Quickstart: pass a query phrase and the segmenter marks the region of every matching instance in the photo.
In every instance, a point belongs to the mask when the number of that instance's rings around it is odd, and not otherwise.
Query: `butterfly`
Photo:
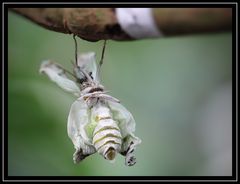
[[[73,69],[74,73],[69,72],[59,64],[49,60],[43,61],[40,67],[40,72],[45,74],[60,87],[67,92],[71,93],[77,97],[76,101],[72,104],[69,112],[67,126],[67,132],[75,148],[75,152],[73,155],[73,159],[74,163],[78,163],[87,157],[97,152],[107,160],[114,161],[118,153],[125,157],[125,164],[130,167],[136,163],[136,159],[134,153],[136,146],[141,143],[141,139],[140,139],[134,135],[135,129],[135,121],[131,113],[121,104],[119,100],[108,94],[103,85],[100,84],[100,68],[103,62],[103,58],[106,42],[105,40],[101,59],[99,63],[96,62],[96,54],[92,52],[77,54],[77,43],[74,36],[75,44],[75,63]],[[69,78],[66,74],[71,74],[75,79],[75,81]]]

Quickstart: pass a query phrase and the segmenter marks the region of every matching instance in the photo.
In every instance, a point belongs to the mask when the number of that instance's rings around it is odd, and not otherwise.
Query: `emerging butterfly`
[[[124,106],[120,104],[119,100],[107,94],[100,82],[99,74],[101,65],[102,65],[106,42],[105,40],[104,43],[101,60],[97,65],[95,58],[95,53],[91,52],[77,55],[77,43],[74,35],[75,47],[75,55],[74,74],[72,74],[76,80],[75,82],[67,77],[68,71],[64,69],[58,64],[48,60],[42,62],[40,69],[40,73],[45,73],[50,79],[63,89],[73,94],[79,98],[72,104],[68,118],[68,122],[67,129],[68,135],[72,141],[76,150],[73,156],[74,163],[78,163],[88,156],[97,152],[103,156],[106,160],[114,160],[118,152],[125,157],[125,164],[130,167],[136,163],[136,159],[134,156],[134,151],[137,145],[141,144],[141,140],[132,133],[135,131],[135,121],[132,115]]]

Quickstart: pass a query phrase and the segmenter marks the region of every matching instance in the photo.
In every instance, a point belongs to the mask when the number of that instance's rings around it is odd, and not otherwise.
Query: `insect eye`
[[[81,84],[85,81],[83,77],[82,79],[79,80]]]
[[[80,84],[84,84],[82,83],[87,82],[87,78],[84,76],[83,78],[77,79],[77,83],[78,81]]]

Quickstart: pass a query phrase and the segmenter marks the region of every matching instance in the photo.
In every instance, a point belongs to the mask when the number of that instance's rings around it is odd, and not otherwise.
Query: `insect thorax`
[[[82,95],[89,94],[96,92],[103,92],[104,90],[104,86],[100,85],[101,84],[97,85],[92,85],[88,83],[83,83],[85,84],[81,84],[81,87]]]

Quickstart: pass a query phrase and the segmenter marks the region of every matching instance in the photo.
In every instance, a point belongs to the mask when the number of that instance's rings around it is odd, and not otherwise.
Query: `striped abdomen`
[[[118,126],[114,120],[109,116],[110,117],[98,117],[99,119],[98,123],[94,131],[93,136],[93,144],[98,152],[99,153],[104,156],[105,159],[112,160],[114,159],[116,155],[121,149],[122,142],[122,138],[119,127]]]

